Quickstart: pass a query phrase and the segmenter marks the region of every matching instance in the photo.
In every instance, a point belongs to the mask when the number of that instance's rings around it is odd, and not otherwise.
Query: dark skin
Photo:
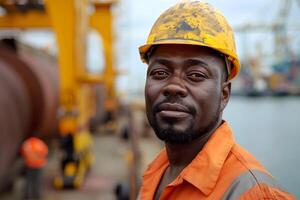
[[[156,191],[154,199],[159,199],[165,187],[173,181],[180,173],[195,157],[203,147],[211,135],[222,122],[222,113],[228,102],[230,95],[231,84],[226,79],[226,72],[223,59],[213,50],[203,47],[188,45],[159,45],[155,50],[149,59],[149,64],[145,89],[146,109],[148,119],[156,134],[160,139],[164,140],[169,161],[169,165],[161,179]]]

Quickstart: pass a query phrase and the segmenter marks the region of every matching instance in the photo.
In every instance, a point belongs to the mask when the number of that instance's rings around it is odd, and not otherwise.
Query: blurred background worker
[[[26,179],[25,190],[24,199],[40,199],[41,197],[41,190],[42,170],[44,166],[47,162],[48,147],[47,146],[42,140],[36,137],[32,137],[24,141],[21,147],[21,152],[23,156],[25,162],[26,168]]]

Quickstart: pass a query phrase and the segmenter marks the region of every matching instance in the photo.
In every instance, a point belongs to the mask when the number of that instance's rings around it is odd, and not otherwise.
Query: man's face
[[[230,84],[224,81],[224,61],[213,50],[197,46],[187,45],[159,45],[150,58],[145,89],[146,111],[149,122],[158,137],[168,143],[187,143],[198,138],[211,131],[220,122],[222,112],[227,103],[230,93]]]

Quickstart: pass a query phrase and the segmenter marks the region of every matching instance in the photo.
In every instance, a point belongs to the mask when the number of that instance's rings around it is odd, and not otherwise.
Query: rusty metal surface
[[[31,109],[30,98],[26,91],[23,81],[19,77],[17,73],[9,67],[10,63],[6,62],[3,58],[1,53],[3,49],[0,49],[0,92],[1,90],[0,99],[0,142],[0,189],[9,177],[6,176],[18,153],[18,149],[21,142],[26,137],[25,133],[29,130],[29,124],[31,116]]]
[[[37,85],[31,84],[29,88],[31,95],[33,103],[34,101],[35,106],[33,119],[35,123],[33,127],[38,133],[40,137],[49,137],[58,136],[57,127],[57,123],[58,123],[56,115],[57,115],[59,89],[58,70],[57,66],[54,60],[42,54],[40,54],[34,49],[27,47],[23,47],[19,54],[19,58],[23,60],[29,67],[30,72],[34,77],[38,83]],[[31,79],[28,81],[32,80],[32,77],[25,77]]]
[[[18,154],[20,145],[24,139],[28,137],[36,131],[39,137],[49,138],[58,135],[56,130],[57,124],[56,114],[58,106],[58,81],[57,68],[54,62],[42,59],[31,52],[20,52],[18,55],[13,51],[0,44],[0,132],[0,189],[7,181],[9,177],[6,177]]]

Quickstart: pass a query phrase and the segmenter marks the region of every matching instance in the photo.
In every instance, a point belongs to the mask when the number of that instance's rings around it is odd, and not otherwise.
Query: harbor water
[[[279,184],[295,195],[300,200],[300,190],[299,186],[300,182],[300,174],[298,170],[300,169],[300,158],[299,154],[300,150],[300,97],[258,97],[254,98],[238,97],[231,97],[229,104],[225,110],[224,115],[224,119],[228,121],[233,129],[237,142],[258,158],[261,162],[272,174],[277,180]]]

